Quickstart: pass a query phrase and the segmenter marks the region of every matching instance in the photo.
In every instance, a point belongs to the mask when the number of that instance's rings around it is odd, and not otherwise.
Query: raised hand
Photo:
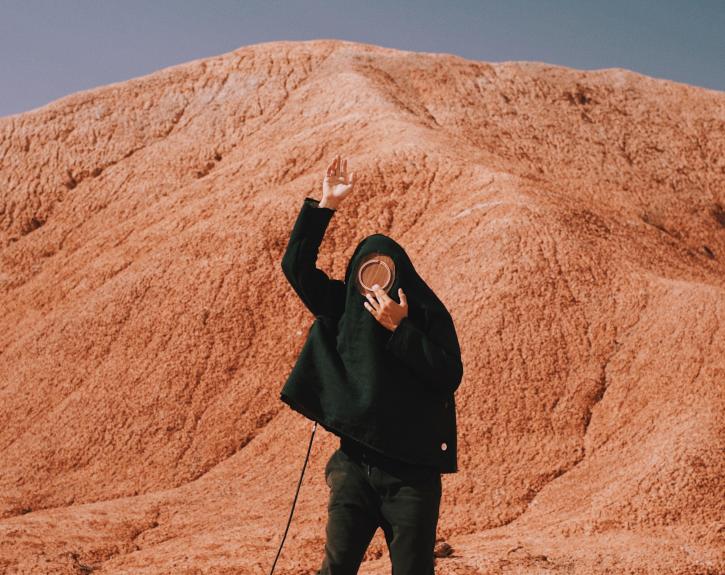
[[[319,203],[319,207],[327,207],[332,209],[336,209],[344,198],[353,190],[354,184],[354,172],[350,172],[349,177],[347,170],[347,159],[341,161],[339,153],[328,167],[323,182],[322,199]]]
[[[407,299],[402,289],[398,288],[398,294],[401,304],[396,303],[378,284],[372,286],[374,297],[368,293],[366,295],[368,301],[362,302],[366,309],[372,313],[376,320],[388,330],[394,331],[400,323],[404,317],[408,316],[408,308]]]

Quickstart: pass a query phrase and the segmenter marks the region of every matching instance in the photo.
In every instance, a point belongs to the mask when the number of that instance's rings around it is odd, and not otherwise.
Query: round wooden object
[[[395,266],[391,257],[387,255],[375,252],[367,255],[360,263],[355,275],[357,287],[362,295],[373,292],[372,287],[376,283],[387,293],[391,286],[395,278]]]

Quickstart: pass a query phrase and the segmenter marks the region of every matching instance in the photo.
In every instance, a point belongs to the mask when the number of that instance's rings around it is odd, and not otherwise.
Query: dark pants
[[[365,552],[378,527],[383,529],[390,555],[394,575],[434,575],[434,548],[441,495],[441,474],[438,470],[424,469],[379,467],[366,454],[349,453],[338,447],[325,466],[325,478],[330,489],[326,533],[325,555],[319,575],[356,575]]]

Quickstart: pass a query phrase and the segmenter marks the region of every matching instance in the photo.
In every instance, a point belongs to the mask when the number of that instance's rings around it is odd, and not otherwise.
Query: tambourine
[[[372,286],[377,284],[387,293],[394,281],[395,277],[395,266],[391,257],[387,255],[375,252],[365,256],[358,266],[355,275],[357,288],[364,297],[368,293],[373,293]]]

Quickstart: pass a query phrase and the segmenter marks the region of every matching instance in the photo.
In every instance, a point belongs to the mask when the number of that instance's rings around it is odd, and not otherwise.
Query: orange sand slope
[[[414,53],[343,41],[267,42],[66,97],[36,110],[0,120],[0,573],[267,574],[279,546],[308,444],[312,424],[277,399],[313,318],[283,279],[280,258],[304,196],[318,197],[325,166],[340,152],[359,178],[354,193],[333,217],[317,264],[339,278],[355,244],[370,232],[386,232],[405,246],[419,272],[449,306],[459,333],[466,374],[457,392],[460,473],[445,476],[438,534],[454,552],[435,561],[438,575],[573,573],[715,574],[725,572],[725,416],[725,94],[614,69],[586,72],[534,62],[479,63],[446,54]],[[322,469],[339,440],[319,427],[290,530],[275,574],[314,574],[323,558],[327,495]],[[387,549],[380,529],[371,544],[360,574],[390,573]]]

